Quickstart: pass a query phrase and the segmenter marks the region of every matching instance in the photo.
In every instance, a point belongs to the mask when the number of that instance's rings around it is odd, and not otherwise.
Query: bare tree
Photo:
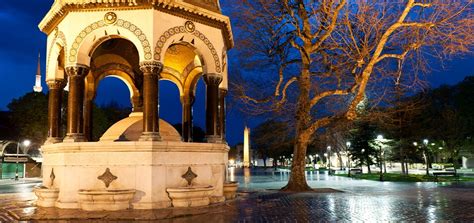
[[[361,1],[331,0],[316,1],[304,0],[241,0],[236,3],[235,18],[241,51],[241,65],[242,81],[234,82],[233,90],[245,105],[245,109],[255,114],[271,112],[286,116],[289,123],[294,124],[294,154],[289,182],[283,189],[291,191],[303,191],[311,189],[307,184],[304,172],[307,147],[314,134],[335,120],[344,119],[355,120],[360,110],[384,97],[385,87],[396,83],[405,76],[411,81],[406,87],[417,86],[419,72],[427,70],[430,61],[462,53],[470,53],[473,46],[473,25],[472,0],[450,1],[435,0],[418,2],[414,0],[398,1]]]

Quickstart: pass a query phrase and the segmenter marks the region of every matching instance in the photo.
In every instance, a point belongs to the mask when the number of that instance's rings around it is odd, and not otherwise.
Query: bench
[[[362,174],[362,169],[360,168],[351,168],[350,171],[351,174]]]
[[[457,175],[455,171],[436,171],[432,172],[432,173],[435,178],[435,181],[438,182],[438,177],[441,176],[454,176],[457,181],[459,180],[459,175]]]

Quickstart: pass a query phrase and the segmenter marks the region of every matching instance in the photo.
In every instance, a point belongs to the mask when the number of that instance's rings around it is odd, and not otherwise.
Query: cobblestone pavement
[[[222,204],[199,208],[172,208],[160,210],[131,210],[116,212],[87,212],[76,210],[63,210],[51,208],[34,208],[34,196],[30,193],[0,195],[0,221],[11,222],[19,220],[38,222],[52,222],[56,220],[71,222],[81,222],[85,220],[96,222],[108,221],[119,222],[129,222],[133,220],[148,222],[190,222],[194,223],[205,222],[217,223],[222,222],[335,222],[413,221],[420,222],[432,221],[474,222],[474,184],[470,183],[449,184],[445,183],[398,183],[378,182],[326,176],[322,179],[308,182],[316,187],[316,191],[308,193],[283,193],[276,190],[264,190],[260,187],[277,188],[285,183],[277,181],[272,182],[266,178],[276,175],[266,175],[262,177],[255,177],[246,183],[244,178],[238,178],[242,185],[238,199]]]

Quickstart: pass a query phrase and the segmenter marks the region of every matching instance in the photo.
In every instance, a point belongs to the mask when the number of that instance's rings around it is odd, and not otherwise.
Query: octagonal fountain
[[[81,208],[87,210],[119,210],[128,208],[141,209],[163,208],[178,205],[173,189],[180,188],[204,190],[206,195],[199,201],[191,202],[191,206],[223,201],[226,163],[229,148],[225,142],[225,99],[228,87],[227,51],[233,47],[233,40],[229,17],[222,15],[218,0],[206,1],[189,1],[177,0],[155,1],[117,0],[100,1],[62,0],[53,2],[51,8],[40,23],[39,28],[48,35],[46,78],[49,90],[48,123],[48,139],[43,147],[43,187],[35,190],[40,198],[37,202],[39,206],[53,206],[61,208]],[[130,93],[131,115],[110,127],[98,142],[92,142],[94,126],[94,101],[98,93],[97,89],[101,81],[108,77],[117,78],[125,83]],[[161,81],[169,81],[177,87],[182,108],[182,136],[168,123],[160,119],[160,97],[168,97],[167,93],[160,96],[159,86]],[[201,80],[205,83],[206,131],[206,143],[193,143],[193,105],[195,101],[197,85]],[[65,86],[68,86],[66,135],[62,133],[63,102],[62,97]],[[198,176],[190,187],[182,176],[189,168]],[[106,94],[114,94],[115,89],[109,89]],[[185,199],[195,199],[195,194]]]
[[[140,136],[143,122],[141,113],[136,112],[112,126],[103,136],[99,142],[83,142],[50,144],[42,147],[44,160],[43,171],[43,184],[49,185],[54,181],[54,190],[59,192],[54,206],[61,208],[81,208],[85,210],[118,210],[130,208],[139,209],[145,209],[164,208],[173,206],[197,206],[224,201],[224,194],[223,190],[228,149],[227,144],[217,143],[185,143],[180,141],[179,133],[167,122],[160,120],[160,131],[163,141],[136,141]],[[188,182],[181,176],[191,168],[198,176],[193,182],[193,186],[189,187]],[[192,190],[192,195],[184,195],[179,190]],[[205,197],[197,198],[199,193],[204,193]],[[49,176],[54,173],[54,179]],[[48,207],[52,206],[50,201]]]

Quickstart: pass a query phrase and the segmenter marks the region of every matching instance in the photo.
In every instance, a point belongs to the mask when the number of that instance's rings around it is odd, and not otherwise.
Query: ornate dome
[[[138,141],[138,140],[142,133],[143,121],[143,114],[140,112],[135,112],[130,114],[130,116],[126,118],[121,120],[110,127],[103,135],[100,139],[100,141]],[[164,120],[160,119],[159,123],[160,129],[160,134],[163,141],[181,141],[181,137],[178,131],[170,124]]]

